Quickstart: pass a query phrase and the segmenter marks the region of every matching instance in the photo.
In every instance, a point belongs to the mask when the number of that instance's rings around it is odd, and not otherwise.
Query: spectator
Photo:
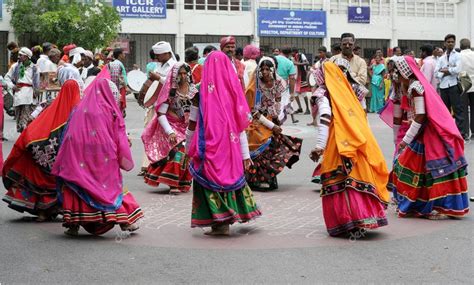
[[[331,54],[334,56],[340,54],[342,51],[341,47],[341,43],[335,43],[331,45]]]
[[[457,84],[457,78],[461,68],[461,57],[459,53],[454,50],[456,37],[452,34],[448,34],[444,40],[446,51],[439,59],[435,70],[436,77],[440,80],[440,94],[443,101],[448,110],[453,111],[457,127],[459,131],[466,140],[468,135],[464,133],[464,116],[459,91]]]
[[[200,65],[204,65],[205,60],[208,54],[212,52],[213,51],[217,50],[217,48],[216,47],[212,45],[209,45],[205,47],[203,51],[203,57],[201,57],[198,61],[198,62]]]
[[[434,49],[432,45],[428,44],[424,45],[420,48],[421,52],[421,56],[423,63],[421,67],[421,71],[424,75],[425,77],[431,84],[435,89],[436,91],[438,84],[438,80],[435,76],[434,72],[436,67],[436,62],[433,56],[433,53]]]
[[[235,54],[235,58],[240,61],[242,61],[243,57],[243,48],[239,47],[237,49],[236,47]]]
[[[461,96],[461,100],[463,109],[464,123],[464,133],[466,137],[470,139],[474,138],[474,85],[466,93]],[[461,55],[461,72],[465,72],[470,77],[472,82],[474,82],[474,53],[471,49],[471,43],[469,39],[463,39],[460,41]],[[472,134],[469,137],[469,132]],[[469,114],[469,109],[470,111],[470,117]]]
[[[341,42],[340,47],[343,51],[339,54],[335,55],[329,60],[334,61],[338,57],[347,59],[350,63],[350,71],[352,78],[356,80],[360,84],[365,86],[367,81],[367,64],[362,58],[358,56],[353,53],[353,49],[355,45],[355,36],[351,33],[343,33],[341,36]]]
[[[362,51],[360,46],[356,45],[353,50],[353,53],[358,56],[361,56],[361,53],[360,55],[361,51]]]
[[[398,47],[394,47],[393,50],[393,55],[396,56],[401,56],[402,54],[402,50],[401,48],[397,46]]]
[[[308,83],[307,76],[307,68],[310,64],[308,60],[304,54],[299,52],[298,48],[292,48],[293,61],[297,70],[297,76],[295,88],[295,92],[296,96],[295,98],[298,105],[298,110],[294,113],[302,113],[303,111],[299,96],[301,95],[303,97],[306,107],[305,114],[310,114],[309,105],[309,101],[306,95],[306,93],[311,91],[311,88]]]
[[[279,48],[275,48],[272,50],[272,54],[275,56],[277,56],[281,54],[281,52]]]

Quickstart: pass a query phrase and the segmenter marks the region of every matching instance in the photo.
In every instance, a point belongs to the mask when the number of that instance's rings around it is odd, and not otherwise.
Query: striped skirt
[[[468,213],[469,209],[469,201],[467,189],[467,171],[466,166],[458,168],[455,172],[449,173],[444,176],[438,178],[434,178],[429,171],[426,170],[425,147],[421,140],[415,140],[403,150],[403,151],[395,160],[392,175],[393,189],[394,197],[398,205],[398,213],[401,218],[407,215],[423,216],[428,217],[436,213],[457,217],[461,217]]]

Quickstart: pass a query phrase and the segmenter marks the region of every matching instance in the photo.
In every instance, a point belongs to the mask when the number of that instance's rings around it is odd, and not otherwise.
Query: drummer
[[[177,61],[171,47],[170,42],[160,41],[153,46],[152,49],[155,55],[155,59],[157,62],[155,69],[148,73],[149,79],[158,80],[162,86],[166,81],[166,77],[171,69]],[[146,109],[145,120],[145,128],[152,119],[155,113],[153,105]],[[150,163],[146,155],[144,153],[142,166],[138,176],[144,176],[148,167]]]

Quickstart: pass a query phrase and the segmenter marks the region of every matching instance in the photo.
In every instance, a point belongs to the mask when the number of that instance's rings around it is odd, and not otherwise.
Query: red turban
[[[226,36],[228,37],[222,37],[220,41],[220,48],[221,50],[226,46],[229,44],[235,44],[236,42],[235,37],[231,36]]]
[[[77,47],[76,46],[75,44],[69,44],[71,45],[67,45],[63,47],[63,50],[64,54],[68,55],[70,51],[71,50]]]

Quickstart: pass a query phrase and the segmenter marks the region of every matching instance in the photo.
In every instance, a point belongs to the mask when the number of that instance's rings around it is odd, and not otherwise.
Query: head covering
[[[85,50],[84,52],[85,56],[91,59],[94,59],[94,56],[93,52],[89,50]]]
[[[70,51],[75,48],[76,48],[76,45],[74,44],[69,44],[71,45],[67,45],[63,47],[63,51],[65,55],[69,55]]]
[[[5,163],[3,170],[3,178],[4,184],[7,189],[11,187],[14,183],[23,183],[28,180],[28,188],[33,191],[40,190],[42,194],[56,194],[56,182],[54,177],[49,175],[59,150],[59,141],[68,119],[72,111],[80,101],[80,91],[77,83],[71,80],[66,82],[62,87],[56,98],[49,107],[43,110],[35,120],[30,123],[17,140]],[[22,178],[20,182],[17,178]]]
[[[72,57],[72,61],[71,62],[72,64],[76,64],[81,61],[81,54],[85,54],[86,50],[81,47],[77,47],[69,51],[69,56]]]
[[[24,55],[28,57],[29,58],[33,57],[31,56],[33,55],[31,50],[26,47],[22,47],[19,51],[20,56],[21,55]]]
[[[185,66],[189,68],[189,65],[183,62],[177,62],[172,68],[169,72],[166,78],[166,82],[165,83],[160,91],[157,101],[155,104],[157,111],[162,104],[168,100],[171,89],[177,89],[179,85],[179,79],[178,74],[180,69]],[[184,96],[188,97],[185,99],[192,99],[198,91],[196,87],[192,81],[192,76],[191,72],[188,72],[187,78],[189,85],[189,93]]]
[[[442,100],[433,87],[420,70],[417,64],[413,58],[409,56],[404,56],[404,61],[410,70],[424,87],[424,97],[426,113],[429,122],[424,124],[423,139],[425,149],[426,169],[431,172],[433,178],[437,178],[445,176],[458,170],[467,165],[464,155],[464,141],[449,111],[445,106]]]
[[[324,159],[321,164],[321,178],[323,182],[323,195],[327,195],[348,187],[372,195],[384,203],[388,203],[390,197],[387,187],[389,175],[384,156],[369,126],[365,112],[353,92],[351,85],[339,67],[334,62],[324,62],[323,67],[323,73],[325,84],[329,95],[332,113],[332,120]],[[334,180],[334,173],[342,174],[338,179]],[[352,169],[357,167],[357,170]]]
[[[398,71],[405,79],[409,79],[412,74],[413,76],[413,72],[409,66],[406,59],[408,57],[404,56],[396,56],[392,57],[392,59],[394,62]]]
[[[229,44],[236,44],[236,42],[235,37],[231,36],[226,36],[228,37],[222,37],[220,41],[220,48],[221,50],[226,46]]]
[[[74,80],[79,84],[81,92],[84,91],[84,83],[80,74],[78,70],[74,65],[68,63],[59,67],[57,72],[58,74],[58,82],[62,85],[68,80]]]
[[[253,60],[257,59],[260,55],[260,49],[257,47],[253,45],[246,45],[243,50],[243,54],[244,58],[253,59]]]
[[[60,50],[56,48],[52,48],[48,53],[48,56],[60,55],[61,53],[61,51]]]
[[[190,144],[189,154],[192,160],[190,170],[197,183],[208,189],[219,192],[232,191],[242,188],[245,184],[245,180],[240,143],[240,133],[246,129],[250,122],[251,116],[242,88],[234,68],[227,55],[219,51],[215,51],[208,55],[204,66],[200,89],[199,116],[194,137]]]
[[[172,48],[169,42],[163,41],[159,41],[161,42],[158,42],[154,45],[152,47],[154,53],[157,54],[161,54],[168,53],[168,52],[172,54],[172,58],[176,61],[176,58],[172,50]]]
[[[61,142],[61,146],[52,172],[59,178],[59,186],[64,183],[89,205],[101,211],[115,211],[122,205],[123,189],[122,175],[120,169],[131,170],[134,165],[125,129],[125,123],[120,110],[109,86],[108,79],[103,76],[99,76],[88,88],[86,94],[69,119],[66,131]]]

